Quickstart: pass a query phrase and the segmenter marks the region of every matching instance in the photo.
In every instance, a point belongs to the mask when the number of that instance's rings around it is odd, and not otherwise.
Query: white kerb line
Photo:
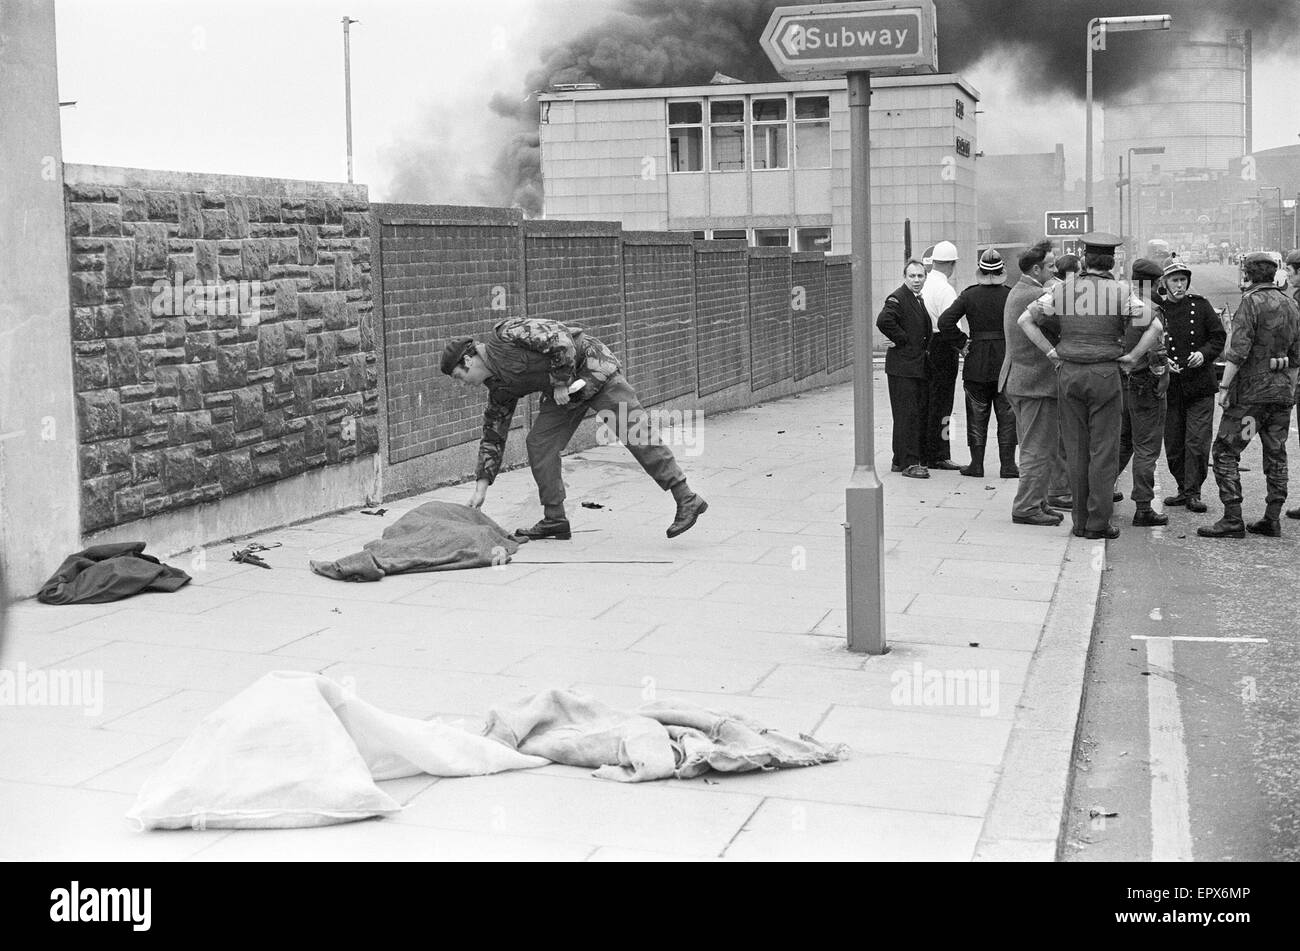
[[[1268,638],[1252,637],[1225,637],[1203,636],[1171,635],[1130,635],[1130,639],[1137,640],[1152,640],[1194,642],[1227,643],[1268,643]]]
[[[1152,841],[1152,861],[1189,861],[1193,859],[1190,823],[1186,752],[1176,683],[1173,679],[1173,652],[1171,638],[1147,638],[1149,742],[1151,782],[1150,805]]]

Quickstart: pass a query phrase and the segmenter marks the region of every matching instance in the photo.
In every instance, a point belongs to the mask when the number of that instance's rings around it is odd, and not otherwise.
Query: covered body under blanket
[[[164,766],[147,780],[128,816],[138,829],[277,828],[317,826],[391,814],[402,808],[374,782],[424,773],[445,777],[481,775],[558,763],[595,768],[596,777],[628,782],[693,777],[712,769],[733,772],[813,765],[844,758],[847,747],[784,736],[738,717],[671,700],[649,704],[634,712],[621,711],[574,691],[551,689],[491,711],[483,735],[448,724],[399,716],[373,707],[336,682],[318,674],[282,671],[269,673],[206,717]]]
[[[334,561],[310,561],[310,567],[313,572],[335,580],[356,581],[377,581],[390,574],[475,568],[507,563],[521,543],[480,511],[467,506],[436,500],[420,505],[386,528],[380,538],[365,544],[363,550]]]

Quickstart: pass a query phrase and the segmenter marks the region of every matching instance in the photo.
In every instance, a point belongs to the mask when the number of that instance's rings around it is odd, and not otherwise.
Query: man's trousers
[[[1165,424],[1165,450],[1168,467],[1176,483],[1178,492],[1199,498],[1208,470],[1213,429],[1214,395],[1210,394],[1191,400],[1186,399],[1176,378],[1171,383],[1167,396],[1167,412]]]
[[[1105,532],[1109,530],[1113,509],[1113,491],[1118,472],[1119,434],[1121,426],[1122,397],[1119,365],[1112,361],[1089,364],[1064,362],[1057,372],[1060,416],[1073,499],[1073,529],[1079,532]]]
[[[1263,454],[1263,468],[1266,480],[1266,502],[1276,519],[1287,496],[1288,480],[1286,441],[1290,422],[1291,406],[1275,403],[1249,406],[1229,406],[1221,415],[1217,437],[1213,444],[1213,468],[1221,502],[1225,505],[1242,504],[1242,493],[1239,472],[1240,456],[1256,434],[1260,437]]]
[[[1131,497],[1135,503],[1150,503],[1154,497],[1154,477],[1162,442],[1166,419],[1166,398],[1133,384],[1130,378],[1122,374],[1122,414],[1117,475],[1132,461],[1132,486]],[[1142,371],[1145,376],[1151,376],[1148,372]]]
[[[923,432],[922,460],[925,465],[951,459],[951,454],[949,437],[959,365],[959,355],[949,344],[936,334],[930,341],[927,360],[928,376],[928,392],[926,421]]]
[[[991,416],[996,414],[997,426],[997,439],[1000,450],[1013,460],[1016,443],[1016,422],[1013,409],[1007,397],[997,390],[997,382],[965,381],[963,385],[967,420],[967,441],[969,446],[985,446],[988,441],[988,433]]]
[[[543,506],[561,506],[566,496],[562,477],[561,454],[589,410],[599,413],[603,419],[615,425],[616,435],[659,486],[666,490],[685,478],[670,449],[662,444],[634,390],[621,373],[617,373],[596,393],[585,401],[572,400],[562,407],[549,400],[544,401],[526,439],[528,458]]]
[[[913,465],[922,463],[922,449],[923,431],[927,417],[928,383],[926,379],[887,375],[887,380],[893,423],[892,435],[893,465],[901,470]]]
[[[1052,485],[1060,439],[1058,401],[1057,397],[1036,397],[1010,396],[1020,449],[1019,456],[1019,485],[1012,509],[1013,516],[1028,517],[1039,513],[1046,504]]]

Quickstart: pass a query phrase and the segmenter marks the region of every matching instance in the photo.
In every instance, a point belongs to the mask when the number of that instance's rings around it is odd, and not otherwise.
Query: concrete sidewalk
[[[565,458],[573,541],[529,543],[505,568],[395,576],[374,584],[342,584],[311,574],[306,562],[353,552],[408,510],[432,497],[465,502],[468,485],[394,502],[382,518],[350,512],[253,537],[284,546],[262,554],[273,570],[231,563],[232,543],[209,548],[198,566],[187,556],[165,559],[195,576],[183,590],[94,606],[15,605],[2,666],[104,672],[104,710],[92,718],[79,707],[0,706],[0,859],[907,859],[1054,858],[1104,549],[1058,528],[1015,526],[1008,517],[1016,481],[935,472],[927,482],[889,474],[889,410],[882,373],[876,372],[877,459],[886,486],[888,655],[868,657],[845,650],[843,492],[852,467],[852,388],[845,385],[705,419],[701,454],[676,450],[691,482],[711,503],[695,529],[671,542],[663,536],[674,508],[623,448],[610,445]],[[490,707],[548,687],[578,688],[619,707],[673,695],[853,747],[847,762],[778,772],[628,785],[593,779],[585,769],[558,766],[472,779],[413,778],[381,784],[407,808],[394,818],[297,831],[133,833],[123,818],[140,786],[206,714],[270,670],[308,670],[352,681],[361,697],[390,711],[481,726]],[[533,522],[540,514],[527,468],[501,475],[484,509],[507,529]],[[970,671],[985,691],[959,696],[951,677]],[[959,395],[953,456],[966,460]]]

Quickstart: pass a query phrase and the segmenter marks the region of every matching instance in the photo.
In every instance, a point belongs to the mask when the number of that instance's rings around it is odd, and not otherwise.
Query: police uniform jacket
[[[958,351],[964,349],[969,341],[970,349],[966,355],[963,377],[968,382],[997,382],[1006,352],[1003,322],[1005,304],[1012,289],[1004,284],[981,284],[977,283],[966,288],[939,317],[939,330],[942,337]],[[958,327],[958,321],[965,316],[970,329],[969,339]]]
[[[888,375],[920,379],[926,378],[927,351],[932,335],[931,319],[921,298],[904,284],[887,296],[876,323],[878,329],[895,345],[886,352],[885,370]]]

